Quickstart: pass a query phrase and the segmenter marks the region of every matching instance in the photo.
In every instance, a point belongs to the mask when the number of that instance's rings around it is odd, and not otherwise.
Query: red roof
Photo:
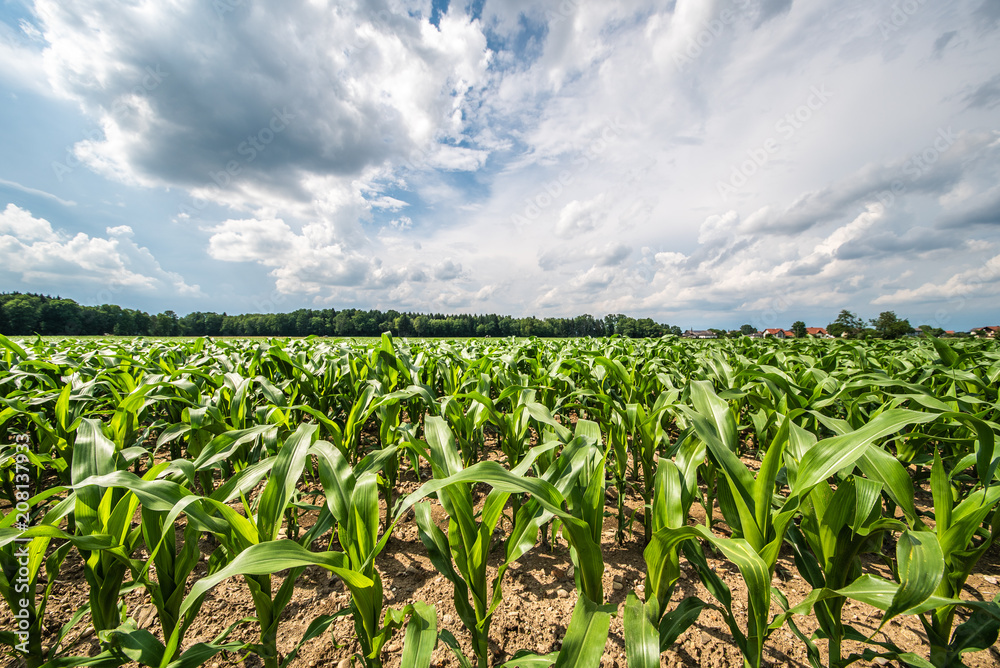
[[[806,327],[807,334],[814,335],[814,336],[820,334],[827,335],[826,329],[821,327]]]

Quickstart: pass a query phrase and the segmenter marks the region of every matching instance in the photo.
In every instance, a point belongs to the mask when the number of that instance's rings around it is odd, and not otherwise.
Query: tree
[[[349,336],[355,333],[350,313],[345,310],[341,310],[334,318],[333,325],[334,333],[338,336]]]
[[[944,328],[936,327],[936,328],[926,324],[924,325],[919,325],[918,330],[923,334],[932,336],[936,338],[940,338],[945,332]]]
[[[39,329],[39,318],[41,307],[41,301],[38,297],[31,295],[20,295],[5,303],[4,311],[10,334],[33,334]]]
[[[113,328],[113,334],[120,336],[131,336],[135,335],[135,326],[133,314],[128,310],[123,310],[119,316]]]
[[[606,336],[610,336],[614,334],[623,334],[619,329],[619,321],[627,317],[622,314],[608,314],[604,317],[605,333]]]
[[[791,330],[796,338],[804,338],[807,334],[807,329],[805,323],[802,321],[796,321],[791,325]]]
[[[637,335],[640,337],[649,338],[662,336],[663,332],[662,328],[658,325],[650,318],[643,318],[636,321]]]
[[[752,334],[757,333],[758,330],[750,324],[745,324],[740,327],[740,333],[743,335],[748,335]]]
[[[637,323],[636,320],[628,316],[618,314],[615,326],[614,333],[622,336],[631,337],[638,337]]]
[[[912,332],[913,329],[908,320],[900,320],[892,310],[880,313],[879,317],[870,321],[876,335],[884,339],[897,339]]]
[[[428,335],[428,328],[429,318],[424,315],[420,315],[412,320],[413,330],[417,336],[424,336]]]
[[[840,312],[840,313],[835,321],[826,327],[829,334],[836,337],[840,337],[844,334],[851,338],[855,338],[860,335],[865,325],[863,320],[855,314],[845,309]]]
[[[170,309],[164,312],[152,317],[149,324],[149,333],[154,336],[177,336],[180,332],[180,327],[178,318],[175,312]],[[141,323],[136,317],[136,333],[143,334]]]
[[[393,324],[397,335],[402,336],[411,336],[414,332],[412,323],[409,317],[405,314],[401,314],[396,317]]]

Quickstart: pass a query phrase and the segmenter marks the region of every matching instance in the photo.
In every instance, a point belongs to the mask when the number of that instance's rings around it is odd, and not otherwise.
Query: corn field
[[[0,615],[0,639],[13,665],[185,668],[242,660],[269,668],[302,665],[301,647],[325,642],[358,666],[559,666],[657,667],[698,619],[712,614],[745,666],[759,668],[777,634],[791,634],[812,667],[877,661],[924,667],[960,666],[974,657],[995,662],[1000,598],[970,596],[967,580],[997,565],[1000,351],[993,341],[820,341],[626,339],[421,341],[384,337],[379,340],[122,340],[0,341],[0,589],[7,608]],[[568,551],[572,607],[558,645],[541,654],[536,647],[500,647],[492,621],[514,599],[508,593],[520,560],[561,548]],[[448,587],[460,626],[446,630],[436,601],[398,602],[382,565],[404,529],[413,529],[430,564]],[[346,603],[330,615],[305,611],[295,637],[289,637],[289,602],[319,574],[343,584]],[[208,639],[188,637],[206,602],[225,590],[251,602],[252,611]],[[640,544],[644,574],[613,600],[604,557],[626,540]],[[900,618],[919,624],[921,644],[900,647],[881,632]],[[58,604],[53,588],[66,584],[71,563],[85,601],[74,610]],[[623,628],[624,657],[606,663],[613,617]],[[791,597],[780,561],[791,559],[803,592]],[[862,627],[846,611],[857,604],[878,612],[872,624]],[[736,592],[710,563],[723,563],[740,581]],[[681,580],[699,582],[701,595],[681,595]],[[139,598],[152,615],[136,614]]]

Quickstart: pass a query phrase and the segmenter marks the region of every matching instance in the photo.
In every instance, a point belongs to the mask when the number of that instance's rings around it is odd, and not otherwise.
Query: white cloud
[[[463,274],[463,269],[461,263],[455,262],[454,260],[448,259],[434,265],[433,274],[436,279],[443,281],[451,281],[461,277]]]
[[[121,292],[148,293],[160,291],[187,296],[198,296],[202,293],[197,285],[190,285],[178,274],[163,270],[148,249],[131,242],[132,230],[127,226],[107,228],[108,238],[91,237],[83,233],[70,234],[54,229],[48,220],[33,217],[30,212],[9,203],[0,216],[0,274],[9,282],[15,281],[56,291],[67,288],[95,290],[93,302]]]
[[[377,284],[391,278],[390,273],[378,266],[377,262],[331,241],[329,227],[319,224],[305,227],[300,233],[296,233],[281,219],[260,220],[256,219],[230,219],[209,230],[212,234],[208,248],[209,255],[215,259],[227,262],[254,262],[272,269],[278,290],[283,293],[322,293],[332,286],[351,286],[365,283]]]
[[[286,256],[292,251],[296,236],[283,220],[235,220],[231,219],[212,229],[208,252],[215,259],[231,262],[259,262],[264,263],[275,262]]]
[[[444,145],[440,145],[430,157],[427,162],[429,166],[451,171],[474,171],[484,165],[489,154],[489,151],[471,149],[462,147]]]
[[[0,185],[6,186],[29,194],[38,196],[55,201],[65,206],[75,206],[76,202],[63,199],[51,193],[38,189],[25,186],[17,182],[0,178]]]
[[[564,206],[560,211],[555,230],[556,234],[561,237],[572,237],[598,229],[607,218],[607,212],[605,207],[606,199],[603,194],[593,199],[586,201],[573,200]]]
[[[891,294],[883,295],[873,300],[872,304],[883,305],[910,304],[931,302],[936,303],[961,298],[974,297],[981,300],[994,299],[1000,292],[1000,255],[996,255],[987,260],[979,266],[953,275],[944,282],[939,284],[927,282],[916,288],[910,289],[901,289]]]

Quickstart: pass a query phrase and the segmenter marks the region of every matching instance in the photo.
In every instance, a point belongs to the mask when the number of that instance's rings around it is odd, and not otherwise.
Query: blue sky
[[[237,0],[111,1],[0,0],[0,289],[60,294],[87,304],[114,303],[151,310],[282,311],[303,307],[558,315],[622,312],[689,327],[829,323],[843,307],[868,318],[888,309],[912,321],[956,329],[1000,323],[1000,4],[991,1],[811,2],[784,0],[564,2],[356,2]]]

